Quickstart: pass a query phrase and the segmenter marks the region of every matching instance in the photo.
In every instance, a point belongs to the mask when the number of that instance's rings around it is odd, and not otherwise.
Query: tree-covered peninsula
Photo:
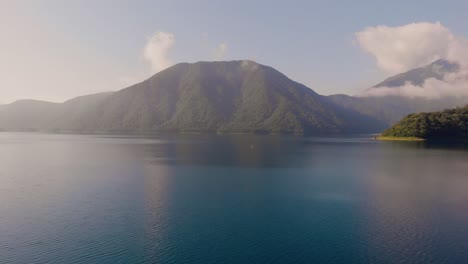
[[[452,139],[468,139],[468,104],[464,107],[446,110],[440,112],[418,113],[408,115],[392,127],[384,131],[378,139],[399,139],[403,140],[408,139],[441,139],[445,140]]]

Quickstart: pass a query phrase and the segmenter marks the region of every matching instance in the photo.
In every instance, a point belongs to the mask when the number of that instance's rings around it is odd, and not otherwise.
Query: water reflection
[[[178,165],[200,165],[242,167],[298,167],[309,166],[313,161],[314,155],[321,155],[316,151],[324,151],[329,152],[344,147],[361,146],[374,143],[368,136],[358,137],[328,138],[310,138],[279,136],[237,135],[225,135],[221,136],[211,135],[180,135],[175,139],[172,137],[166,137],[165,143],[147,145],[148,156],[154,162],[163,164]]]

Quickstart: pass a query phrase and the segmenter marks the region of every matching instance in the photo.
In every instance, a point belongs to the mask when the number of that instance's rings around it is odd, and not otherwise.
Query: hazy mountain
[[[434,78],[439,80],[443,80],[444,76],[449,73],[453,73],[459,71],[460,67],[457,63],[452,62],[442,59],[440,59],[428,65],[423,67],[417,68],[411,70],[388,78],[369,89],[384,87],[399,87],[404,85],[408,83],[417,86],[422,86],[425,80],[430,78]]]
[[[430,99],[430,98],[395,96],[356,97],[345,95],[332,95],[328,98],[335,103],[349,110],[355,111],[365,115],[371,116],[381,121],[390,126],[397,122],[403,117],[411,113],[422,112],[439,111],[445,109],[464,105],[468,103],[468,98],[464,97],[457,97],[449,96],[442,98]]]
[[[72,99],[62,104],[43,103],[43,109],[36,105],[19,108],[12,104],[0,109],[0,128],[8,130],[35,129],[59,131],[108,132],[150,132],[163,131],[196,132],[208,131],[217,132],[267,132],[311,134],[318,133],[337,133],[376,132],[383,128],[384,124],[373,118],[339,106],[327,97],[323,97],[305,86],[291,80],[273,68],[250,61],[232,61],[230,62],[200,62],[192,64],[182,63],[167,69],[142,82],[117,92],[94,95]]]
[[[33,100],[20,100],[10,104],[0,106],[0,129],[5,130],[36,131],[34,130],[49,130],[54,127],[54,124],[60,124],[59,127],[70,123],[76,122],[86,113],[95,107],[105,98],[113,93],[109,92],[106,93],[102,93],[78,97],[65,102],[66,103],[55,103]]]
[[[51,116],[59,110],[59,104],[34,100],[20,100],[10,104],[0,106],[0,129],[13,130],[37,130],[43,128],[45,123],[49,122]]]
[[[50,120],[46,123],[44,128],[49,129],[59,130],[75,128],[76,127],[80,127],[80,124],[85,123],[88,121],[89,116],[93,115],[96,108],[106,99],[111,96],[115,92],[104,92],[95,94],[82,96],[71,99],[61,104],[59,109],[54,114],[50,116]]]

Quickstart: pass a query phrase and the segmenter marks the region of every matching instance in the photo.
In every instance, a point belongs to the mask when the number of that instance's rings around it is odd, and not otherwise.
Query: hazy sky
[[[246,1],[222,1],[200,0],[194,1],[143,1],[85,0],[76,1],[50,0],[0,0],[0,104],[24,98],[62,101],[78,95],[120,89],[149,77],[153,73],[179,62],[193,62],[203,60],[220,60],[253,59],[260,63],[272,66],[294,79],[322,94],[342,93],[355,94],[390,75],[441,57],[456,59],[467,55],[468,17],[468,1]]]

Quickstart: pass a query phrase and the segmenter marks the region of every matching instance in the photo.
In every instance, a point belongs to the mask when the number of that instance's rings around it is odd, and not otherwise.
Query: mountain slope
[[[110,97],[115,92],[104,92],[100,93],[82,96],[77,97],[69,100],[60,105],[59,109],[52,114],[49,119],[45,124],[44,129],[63,130],[69,128],[76,127],[80,127],[82,124],[87,122],[87,116],[92,115],[94,110],[106,99]]]
[[[199,132],[207,131],[218,132],[240,132],[295,133],[301,134],[375,132],[383,127],[382,123],[369,116],[345,109],[301,84],[293,81],[274,69],[251,61],[232,61],[230,62],[200,62],[192,64],[182,63],[167,69],[142,82],[117,92],[97,97],[82,98],[86,103],[82,105],[75,103],[78,99],[72,100],[58,106],[55,113],[49,114],[47,120],[42,120],[41,129],[58,131],[113,132],[156,132],[160,131]],[[0,128],[9,129],[4,123],[0,122]]]

